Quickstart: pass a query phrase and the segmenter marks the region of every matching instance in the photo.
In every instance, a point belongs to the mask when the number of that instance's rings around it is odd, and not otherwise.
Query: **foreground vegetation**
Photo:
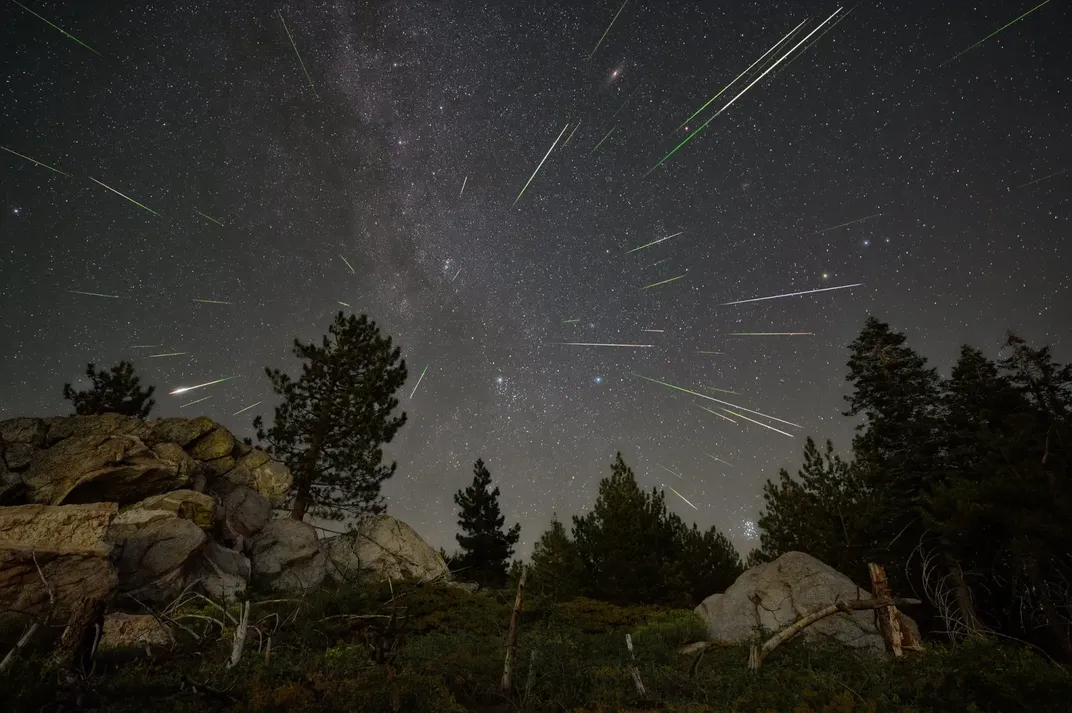
[[[440,586],[395,584],[393,589],[349,587],[324,591],[300,601],[253,602],[247,646],[239,665],[227,669],[235,629],[219,609],[209,604],[175,613],[177,642],[168,649],[99,651],[88,676],[59,686],[45,656],[50,644],[43,636],[0,682],[0,698],[11,711],[72,710],[181,712],[220,711],[294,712],[347,711],[677,711],[693,713],[790,711],[797,713],[1033,711],[1066,711],[1072,696],[1072,679],[1065,670],[1024,648],[978,639],[950,647],[932,645],[923,653],[893,662],[799,642],[781,648],[755,673],[747,671],[747,646],[729,646],[710,650],[690,677],[694,657],[678,653],[682,645],[704,638],[704,623],[691,611],[649,607],[623,607],[582,598],[556,603],[537,595],[527,605],[518,642],[518,670],[509,694],[501,691],[505,634],[514,595],[505,589],[472,593]],[[625,634],[631,634],[646,695],[639,696],[628,668]]]

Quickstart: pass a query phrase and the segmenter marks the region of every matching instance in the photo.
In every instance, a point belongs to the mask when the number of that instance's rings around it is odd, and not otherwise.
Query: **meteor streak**
[[[163,345],[134,345],[130,348],[137,349],[141,349],[158,348],[162,346]]]
[[[727,306],[767,300],[811,294],[863,286],[863,283],[855,283],[847,285],[796,292],[777,295],[735,301],[721,304],[720,306]]]
[[[160,214],[153,210],[105,184],[91,177],[90,180],[102,186],[132,203],[153,214],[158,217],[162,217]]]
[[[73,177],[69,174],[53,167],[5,147],[0,146],[1,149],[26,160],[52,171],[68,177]]]
[[[343,302],[341,301],[337,301],[339,305],[346,306],[346,307],[350,307],[352,306],[348,303]]]
[[[68,290],[70,293],[88,296],[92,296],[106,298],[118,299],[122,299],[122,296],[111,295],[99,293],[74,290]]]
[[[708,453],[704,454],[716,461],[720,462],[726,465],[732,467],[736,467],[724,460],[718,457]]]
[[[658,329],[643,329],[642,331],[646,332],[657,333],[662,333],[666,330]]]
[[[654,345],[646,344],[629,344],[607,343],[590,343],[568,342],[556,342],[551,344],[559,345],[580,346],[605,347],[640,348],[654,348]]]
[[[697,352],[698,354],[715,355],[722,355],[725,353],[718,351],[698,350]]]
[[[314,87],[310,76],[302,59],[291,34],[286,24],[281,10],[279,10],[279,16],[289,40],[290,41],[308,82],[316,98],[320,99]]]
[[[610,24],[605,31],[588,57],[589,60],[598,49],[627,3],[629,0],[625,0],[622,5],[614,16]]]
[[[1021,188],[1029,186],[1034,184],[1063,174],[1067,172],[1067,169],[1063,169],[1056,172],[1028,182],[1021,185],[1016,188]]]
[[[235,376],[231,376],[189,387],[183,387],[177,388],[170,392],[169,395],[176,395],[188,392],[193,390],[212,385],[236,378]]]
[[[563,147],[567,146],[570,142],[573,136],[576,132],[582,122],[580,120],[575,126],[574,130],[570,132],[570,133],[566,140],[563,144]]]
[[[64,30],[51,22],[16,0],[12,0],[15,4],[44,22],[64,35],[69,38],[98,55],[104,57],[98,51],[88,45]]]
[[[595,146],[590,153],[590,155],[596,151],[606,140],[613,132],[616,127],[616,124],[607,133]]]
[[[182,404],[178,408],[183,408],[199,403],[203,402],[211,398],[211,396],[206,396],[206,397]]]
[[[462,186],[459,194],[459,198],[461,198],[464,192],[465,187],[467,182],[467,177],[468,176],[464,177]]]
[[[411,393],[411,400],[414,395],[430,365],[430,364],[425,366],[417,382],[414,387],[413,391]]]
[[[452,278],[450,282],[453,283],[457,278],[462,270],[461,267],[455,274],[453,278]]]
[[[769,419],[775,421],[799,428],[803,428],[801,425],[790,422],[750,409],[703,394],[658,380],[643,376],[632,372],[632,375],[650,382],[655,383],[702,398],[743,410]]]
[[[674,475],[679,478],[684,479],[682,475],[660,464],[656,463],[655,465],[665,471]]]
[[[739,395],[739,393],[731,390],[722,389],[714,387],[708,387],[707,386],[708,390],[735,395]]]
[[[844,8],[838,8],[834,13],[820,24],[757,77],[706,121],[690,134],[644,175],[646,176],[660,166],[671,156],[700,132],[709,125],[711,121],[726,110],[741,96],[762,79],[776,67],[842,10]]]
[[[687,504],[694,509],[698,511],[698,508],[694,505],[671,486],[664,484],[663,485],[670,490]]]
[[[568,128],[568,124],[563,127],[563,128],[558,137],[536,168],[536,169],[515,200],[513,205],[516,205],[529,185],[535,177],[545,161],[559,141],[567,128]]]
[[[149,355],[145,358],[157,358],[177,356],[189,354],[186,352],[175,352],[173,353],[166,353]]]
[[[882,213],[878,213],[858,219],[830,227],[820,230],[812,235],[816,235],[858,223],[883,215]]]
[[[340,257],[342,260],[346,265],[351,272],[353,274],[357,274],[352,266],[344,256],[340,255]]]
[[[237,411],[232,414],[234,416],[238,415],[255,407],[263,403],[263,401],[259,401],[251,405],[243,408]]]
[[[564,324],[569,324],[581,322],[580,321],[579,317],[578,319],[572,319],[566,320],[565,319]]]
[[[736,421],[718,412],[704,406],[697,404],[698,407],[710,413],[730,422],[738,425]]]
[[[797,31],[801,26],[807,22],[807,18],[769,49],[721,90],[699,109],[682,123],[675,131],[675,133],[690,122],[694,118],[701,113],[713,102],[753,68]]]
[[[1031,14],[1048,3],[1051,0],[1044,0],[1044,1],[988,35],[979,41],[944,62],[940,66],[944,66],[980,45],[992,37]]]
[[[196,299],[196,298],[192,300],[196,303],[216,304],[227,305],[231,305],[234,303],[227,301],[216,300],[208,299]]]
[[[665,280],[650,284],[641,288],[640,287],[641,291],[672,282],[677,280],[685,276],[684,274]]]
[[[222,227],[225,227],[223,223],[216,219],[200,211],[195,209],[194,212],[204,218]]]
[[[629,254],[646,248],[655,245],[664,241],[681,235],[685,231],[679,231],[679,232],[672,234],[649,243],[629,250],[624,254]]]
[[[723,407],[723,410],[729,413],[745,420],[769,429],[792,438],[792,434],[786,432],[755,420],[726,408]]]
[[[729,336],[808,336],[813,335],[813,333],[807,332],[756,332],[752,333],[744,332],[737,332],[733,333],[729,333]]]

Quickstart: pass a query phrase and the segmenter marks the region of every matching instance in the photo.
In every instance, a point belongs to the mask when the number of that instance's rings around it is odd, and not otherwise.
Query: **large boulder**
[[[315,529],[309,524],[296,520],[287,518],[273,520],[253,537],[251,549],[252,575],[255,584],[268,590],[292,594],[300,594],[318,588],[325,578],[327,571],[326,557],[322,551]]]
[[[192,521],[203,530],[210,530],[214,524],[216,509],[216,502],[211,496],[191,490],[181,489],[159,495],[151,496],[130,506],[129,510],[165,511],[173,514],[179,518]]]
[[[37,447],[28,443],[15,443],[2,445],[2,459],[7,468],[13,471],[21,471],[26,469],[30,464],[35,456],[41,450]]]
[[[167,511],[142,510],[133,512],[137,514],[147,514],[153,518],[143,522],[125,522],[120,518],[109,527],[108,538],[114,545],[114,554],[119,580],[118,592],[140,602],[164,603],[171,600],[182,590],[187,571],[192,567],[195,555],[207,539],[205,532],[192,521],[179,518]]]
[[[247,454],[237,459],[236,463],[221,477],[231,484],[249,487],[263,495],[276,508],[282,504],[293,483],[293,478],[288,468],[281,463],[272,460],[264,451],[253,450]]]
[[[15,418],[0,421],[0,444],[28,444],[37,447],[41,447],[45,444],[48,427],[44,420],[35,418]]]
[[[62,440],[77,437],[99,437],[109,435],[125,435],[143,439],[151,433],[151,425],[143,420],[114,413],[98,415],[78,415],[46,419],[47,429],[46,445],[50,446]]]
[[[193,419],[177,418],[178,417],[158,420],[152,423],[150,435],[144,440],[151,445],[159,443],[174,443],[184,447],[218,426],[208,417],[198,417]]]
[[[55,601],[55,614],[62,618],[68,614],[73,604],[83,597],[107,598],[117,586],[117,575],[107,556],[110,548],[105,536],[117,512],[115,503],[58,506],[28,505],[0,508],[0,615],[37,616],[47,612]]]
[[[219,529],[221,537],[230,543],[237,544],[247,541],[267,525],[271,518],[271,507],[267,499],[254,489],[244,486],[234,486],[221,496],[221,503],[218,513]]]
[[[198,589],[214,600],[233,601],[245,593],[252,571],[251,562],[242,553],[222,546],[209,539],[202,548],[195,567],[190,578],[196,582]]]
[[[695,609],[707,623],[709,639],[730,642],[754,640],[757,627],[773,632],[790,625],[805,616],[839,601],[871,598],[870,593],[857,587],[848,577],[813,557],[802,552],[788,552],[774,561],[748,569],[725,592],[708,597]],[[873,611],[859,611],[851,613],[838,613],[823,619],[804,629],[802,635],[805,640],[826,639],[860,650],[877,653],[885,652],[884,640],[876,626]],[[915,626],[907,616],[902,620],[910,626]]]
[[[170,449],[150,450],[138,437],[125,435],[92,435],[67,438],[37,455],[23,476],[33,502],[53,504],[110,501],[122,503],[132,503],[151,495],[179,488],[188,483],[189,473],[183,471],[181,459]]]
[[[332,577],[339,581],[352,581],[364,574],[373,574],[379,578],[388,577],[392,579],[407,578],[425,581],[450,579],[450,572],[442,555],[425,542],[416,531],[407,524],[388,515],[378,515],[362,519],[352,532],[329,539],[324,544]]]
[[[200,437],[187,448],[192,456],[197,460],[206,461],[226,457],[232,452],[235,441],[231,433],[221,426],[217,427]]]

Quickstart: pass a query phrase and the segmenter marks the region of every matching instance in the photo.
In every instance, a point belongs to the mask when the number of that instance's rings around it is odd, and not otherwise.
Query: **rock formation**
[[[217,600],[235,600],[251,585],[270,591],[297,594],[318,588],[327,576],[329,550],[337,562],[331,569],[347,580],[366,572],[426,580],[450,578],[442,558],[407,525],[384,515],[361,523],[354,534],[321,543],[313,526],[286,518],[272,519],[273,508],[282,505],[293,483],[289,470],[266,453],[245,445],[209,418],[144,420],[108,414],[41,419],[21,418],[0,421],[0,616],[39,617],[47,613],[63,618],[83,598],[106,601],[110,609],[131,612],[108,619],[106,639],[141,641],[154,624],[132,616],[171,602],[187,587]]]
[[[775,632],[793,623],[804,616],[841,600],[871,599],[870,592],[860,589],[847,577],[812,556],[799,552],[788,552],[774,561],[748,569],[725,592],[708,597],[695,609],[707,623],[709,639],[730,642],[753,641],[757,626],[769,632]],[[876,626],[873,611],[859,611],[851,614],[839,613],[823,619],[804,630],[801,635],[806,639],[828,639],[850,647],[876,653],[885,652],[884,641]],[[902,616],[902,625],[916,626],[908,616]]]

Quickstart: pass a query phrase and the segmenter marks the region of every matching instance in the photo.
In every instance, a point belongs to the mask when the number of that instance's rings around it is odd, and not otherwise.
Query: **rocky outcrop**
[[[245,544],[268,524],[271,517],[271,506],[267,499],[257,491],[245,486],[233,486],[223,497],[218,511],[219,531],[222,540],[245,550]]]
[[[253,538],[251,550],[252,576],[255,584],[268,590],[292,594],[301,594],[317,589],[323,581],[327,573],[327,562],[314,528],[309,524],[288,518],[273,520]]]
[[[188,572],[192,567],[194,556],[207,539],[205,532],[191,521],[178,518],[171,512],[162,517],[157,517],[147,522],[113,524],[109,529],[108,537],[114,546],[114,558],[119,581],[118,592],[131,601],[158,603],[170,601],[181,591]],[[163,512],[148,510],[141,512],[158,513]]]
[[[747,570],[725,592],[708,597],[695,609],[707,623],[709,639],[730,642],[748,641],[755,638],[757,627],[770,632],[778,631],[803,617],[838,601],[872,598],[870,593],[857,587],[849,578],[806,553],[790,552],[773,561]],[[826,639],[860,650],[880,654],[886,650],[872,611],[834,614],[806,628],[801,635],[805,639]],[[906,625],[916,626],[906,615],[903,619]]]
[[[199,590],[208,596],[218,601],[233,601],[246,592],[248,582],[251,576],[251,562],[242,553],[222,546],[210,540],[203,547],[191,578]]]
[[[332,538],[324,543],[329,562],[330,574],[338,581],[351,581],[363,575],[374,574],[380,578],[387,577],[392,579],[409,578],[421,581],[450,580],[450,572],[442,555],[431,547],[407,524],[387,515],[377,515],[362,520],[351,533]]]
[[[107,598],[117,586],[117,574],[108,559],[110,547],[106,539],[106,533],[118,510],[114,502],[82,505],[59,506],[31,505],[0,507],[0,615],[39,616],[52,609],[60,616],[66,615],[73,604],[83,597]]]
[[[159,495],[149,497],[131,506],[126,512],[133,510],[162,511],[169,513],[181,519],[189,520],[204,530],[210,530],[215,522],[216,502],[211,496],[191,490],[182,489]]]

